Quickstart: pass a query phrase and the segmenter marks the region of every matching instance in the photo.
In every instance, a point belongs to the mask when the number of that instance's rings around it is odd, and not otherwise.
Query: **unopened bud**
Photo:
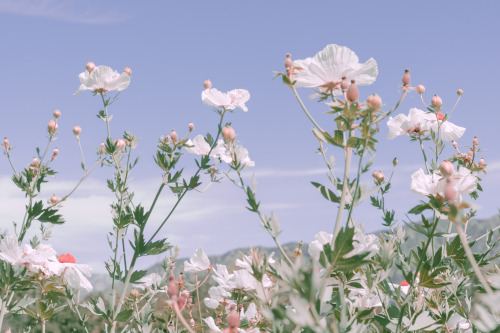
[[[398,162],[398,160],[399,159],[395,158],[393,160],[393,165],[394,167],[397,166]]]
[[[409,69],[405,69],[405,73],[402,78],[402,82],[404,86],[408,86],[409,85],[411,80],[409,72],[410,71]]]
[[[178,135],[175,130],[172,130],[171,135],[171,137],[174,142],[175,143],[176,143],[178,139]]]
[[[178,291],[178,287],[176,282],[174,281],[176,280],[172,280],[168,283],[167,288],[167,293],[172,299],[172,297],[177,295]]]
[[[372,94],[374,95],[369,96],[366,102],[369,108],[376,111],[376,110],[380,109],[380,108],[382,104],[381,97],[376,94]]]
[[[52,156],[55,157],[57,156],[59,152],[58,148],[55,148],[53,151],[53,152]]]
[[[132,289],[130,293],[130,296],[133,298],[138,298],[140,294],[136,289]]]
[[[50,202],[53,204],[57,204],[55,203],[59,202],[59,198],[54,194],[53,194],[50,199]]]
[[[344,77],[346,76],[342,77],[341,86],[340,84],[342,91],[346,91],[348,89],[349,85],[349,84],[346,77]]]
[[[124,148],[126,144],[124,140],[123,139],[119,139],[115,141],[116,144],[118,149]]]
[[[60,109],[59,111],[58,109],[53,112],[53,116],[56,118],[59,118],[61,115]]]
[[[195,325],[195,321],[192,317],[190,320],[190,325],[193,329]]]
[[[473,144],[475,146],[479,145],[478,139],[476,135],[475,137],[474,135]]]
[[[431,100],[431,105],[437,109],[441,109],[440,108],[442,105],[442,99],[436,94]]]
[[[289,53],[286,54],[286,59],[284,64],[286,69],[288,70],[292,67],[292,63],[291,54]]]
[[[485,163],[484,158],[481,158],[478,163],[478,166],[482,168],[485,167]]]
[[[40,163],[37,157],[33,157],[32,164],[36,166],[38,166]]]
[[[91,61],[87,63],[86,66],[86,70],[90,73],[94,70],[96,66],[95,65],[92,61]]]
[[[423,94],[425,91],[425,86],[421,84],[419,84],[416,89],[419,94]]]
[[[54,134],[58,127],[58,126],[55,120],[51,119],[53,120],[50,120],[47,127],[48,127],[48,130],[51,135]]]
[[[203,84],[203,87],[206,89],[210,89],[212,86],[212,84],[210,80],[208,79],[206,79]]]
[[[298,257],[298,256],[302,255],[302,251],[301,249],[297,247],[297,248],[294,249],[294,255]]]
[[[357,101],[359,97],[359,93],[356,85],[355,80],[351,80],[351,84],[348,89],[347,92],[346,96],[348,101],[351,103],[352,103]]]
[[[5,137],[3,143],[3,144],[6,149],[8,148],[10,143],[7,137]]]
[[[455,149],[459,148],[458,147],[458,145],[456,141],[454,140],[452,140],[452,144]]]
[[[190,131],[193,131],[195,127],[193,122],[190,122],[188,126]]]
[[[385,178],[384,174],[380,171],[374,171],[372,175],[375,180],[375,181],[377,184],[381,184],[384,180]]]
[[[240,326],[241,322],[241,321],[237,312],[235,309],[232,309],[226,318],[227,326],[228,324],[229,328],[236,328]]]
[[[454,168],[453,164],[449,161],[448,160],[444,160],[440,166],[439,169],[442,176],[446,178],[452,176],[454,173]]]
[[[222,135],[224,139],[226,142],[230,142],[234,141],[235,137],[235,132],[233,128],[227,125],[222,129]]]
[[[80,134],[82,130],[80,126],[77,125],[73,127],[73,131],[74,135],[78,137]]]
[[[217,170],[215,165],[212,165],[210,169],[210,170],[213,176],[214,173],[215,175],[215,173]]]
[[[448,180],[444,191],[444,200],[450,203],[454,202],[456,198],[456,191],[452,182],[450,181],[452,180]]]
[[[473,152],[472,150],[470,151],[466,154],[466,157],[467,161],[471,162],[473,157]]]
[[[130,76],[132,73],[131,69],[129,69],[131,68],[127,66],[124,70],[124,72],[128,74]]]
[[[463,90],[462,89],[458,89],[457,92],[457,93],[460,97],[463,93]]]
[[[104,152],[105,150],[105,145],[104,141],[102,142],[101,143],[99,148],[100,152]]]

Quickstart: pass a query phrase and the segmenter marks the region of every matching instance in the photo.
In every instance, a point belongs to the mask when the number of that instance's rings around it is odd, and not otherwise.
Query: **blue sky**
[[[91,160],[95,149],[105,136],[105,126],[95,115],[101,106],[97,98],[88,93],[72,96],[79,84],[77,76],[89,60],[121,70],[127,66],[133,69],[132,84],[109,109],[114,116],[111,126],[113,137],[128,129],[140,138],[141,160],[133,175],[132,186],[148,206],[159,183],[161,174],[152,159],[157,139],[174,129],[183,134],[190,120],[196,124],[195,135],[215,131],[217,117],[200,99],[203,81],[208,77],[219,90],[246,89],[251,93],[247,114],[238,109],[229,119],[257,166],[253,169],[259,182],[258,193],[265,211],[275,210],[284,229],[282,241],[311,241],[318,230],[332,231],[337,208],[325,201],[308,182],[327,182],[321,157],[315,153],[316,141],[311,134],[311,126],[287,87],[278,80],[272,80],[273,71],[282,70],[285,53],[290,52],[295,60],[310,57],[331,43],[347,46],[356,52],[362,62],[372,57],[378,62],[379,75],[375,84],[360,89],[361,100],[376,91],[390,108],[400,96],[400,80],[405,67],[411,69],[412,83],[426,85],[426,103],[436,93],[441,96],[448,111],[455,102],[458,87],[465,91],[451,121],[468,129],[458,144],[466,146],[476,134],[482,145],[489,172],[484,178],[485,194],[478,200],[480,217],[491,217],[500,205],[497,192],[500,182],[499,112],[498,103],[500,46],[494,35],[500,28],[497,16],[500,6],[496,1],[485,1],[479,6],[470,2],[442,1],[438,2],[366,1],[150,1],[147,6],[137,1],[10,1],[0,1],[1,63],[0,136],[7,136],[16,148],[11,155],[18,168],[28,163],[34,154],[34,147],[45,145],[46,124],[55,108],[64,113],[59,122],[59,156],[53,166],[59,172],[45,193],[47,199],[54,192],[61,196],[81,176],[79,150],[70,128],[77,124],[83,128],[81,138],[87,160]],[[260,227],[258,219],[244,208],[244,194],[227,182],[212,186],[208,192],[189,195],[164,231],[186,256],[202,245],[208,253],[217,254],[239,246],[271,245],[271,240]],[[103,180],[111,175],[112,169],[104,168],[96,171],[78,194],[63,207],[68,223],[54,229],[52,242],[59,252],[71,252],[88,262],[100,263],[109,254],[104,234],[111,229],[108,204],[111,199]],[[397,156],[400,162],[395,178],[390,206],[399,208],[399,218],[419,198],[409,192],[409,175],[423,165],[418,147],[403,137],[388,142],[386,125],[382,125],[378,138],[381,142],[374,166],[389,174],[392,159]],[[0,182],[2,186],[0,213],[3,229],[10,228],[11,222],[22,219],[24,199],[9,180],[10,170],[7,159],[0,160]],[[378,214],[366,205],[355,217],[368,231],[380,229]],[[321,112],[328,111],[323,104],[307,100],[310,90],[300,88],[299,93],[326,130],[331,119]],[[407,96],[397,113],[407,113],[410,107],[422,108],[417,93]],[[172,202],[172,196],[164,195],[156,221]],[[337,159],[339,168],[343,164],[340,150],[330,150]],[[187,171],[192,170],[194,164],[189,155],[185,160]]]

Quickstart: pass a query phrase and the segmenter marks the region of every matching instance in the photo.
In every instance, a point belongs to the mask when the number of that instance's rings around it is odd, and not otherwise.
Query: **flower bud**
[[[444,119],[444,115],[443,114],[439,112],[437,115],[438,120],[441,121]]]
[[[37,157],[33,157],[33,159],[32,164],[36,166],[38,166],[40,163]]]
[[[439,110],[442,105],[442,99],[436,94],[431,100],[431,105],[435,108]]]
[[[51,135],[53,135],[57,129],[58,127],[58,126],[55,120],[50,120],[48,124],[48,130]]]
[[[456,141],[454,140],[452,140],[452,144],[455,149],[459,148],[458,147],[458,145]]]
[[[222,133],[222,135],[224,139],[226,142],[230,142],[234,141],[235,137],[235,132],[233,128],[228,125],[227,125],[223,128]]]
[[[210,80],[208,79],[206,79],[203,84],[203,87],[206,89],[210,89],[212,86],[212,84]]]
[[[193,131],[195,127],[193,122],[190,122],[188,126],[190,131]]]
[[[410,71],[409,69],[405,69],[405,73],[402,78],[402,82],[404,86],[408,86],[409,85],[411,80],[409,72]]]
[[[53,112],[53,116],[56,118],[59,118],[61,115],[60,109],[59,111],[58,109]]]
[[[94,70],[96,66],[95,65],[92,61],[91,61],[87,63],[86,66],[86,70],[90,73]]]
[[[132,73],[131,69],[129,69],[131,68],[127,66],[124,70],[124,72],[128,74],[130,76]]]
[[[101,143],[99,148],[99,152],[102,153],[105,151],[105,145],[104,141],[102,142]]]
[[[341,86],[340,84],[342,91],[346,91],[348,89],[349,85],[349,84],[346,77],[344,77],[346,76],[342,77]]]
[[[240,326],[241,322],[238,314],[236,310],[233,308],[227,316],[226,319],[227,324],[229,327],[230,328],[236,328]]]
[[[58,148],[55,148],[53,151],[52,158],[56,158],[54,157],[58,156],[59,151]]]
[[[7,149],[8,148],[10,143],[7,137],[5,137],[3,142],[3,146]]]
[[[124,140],[123,139],[119,139],[115,141],[116,144],[118,149],[124,148],[126,144]]]
[[[81,131],[82,131],[80,126],[77,125],[73,127],[73,131],[74,135],[78,137],[80,135]]]
[[[444,200],[450,203],[454,202],[456,198],[456,191],[453,184],[449,179],[445,187],[444,194]]]
[[[374,95],[369,96],[366,102],[369,108],[376,111],[376,110],[380,109],[380,108],[382,104],[381,97],[376,94],[372,94]]]
[[[481,158],[478,163],[478,166],[482,168],[485,167],[486,164],[485,163],[484,158]]]
[[[448,160],[444,160],[440,166],[439,168],[440,172],[443,177],[449,177],[453,175],[454,173],[454,168],[453,164],[449,161]]]
[[[467,161],[471,162],[473,157],[473,152],[472,150],[470,151],[466,154],[466,157]]]
[[[351,103],[352,103],[357,101],[359,97],[359,93],[356,85],[355,80],[351,80],[351,84],[348,89],[347,92],[346,96],[348,101]]]
[[[55,204],[59,202],[59,198],[54,194],[53,194],[50,199],[50,202],[53,204]]]
[[[393,165],[394,167],[397,166],[398,162],[398,160],[399,159],[395,158],[393,160]]]
[[[425,91],[425,86],[421,84],[419,84],[416,89],[419,94],[423,94]]]
[[[294,255],[298,257],[298,256],[302,255],[302,251],[301,249],[297,247],[297,248],[294,249]]]
[[[463,93],[463,90],[462,89],[458,89],[457,93],[460,97]]]
[[[214,175],[217,170],[215,165],[212,165],[210,169],[211,174]]]
[[[138,298],[140,294],[136,289],[132,289],[130,293],[130,296],[133,298]]]
[[[474,135],[473,144],[475,146],[479,145],[478,139],[476,135],[475,137]]]
[[[286,59],[284,64],[286,69],[288,70],[292,67],[292,63],[291,54],[289,53],[286,54]]]
[[[190,321],[190,325],[193,329],[195,325],[195,322],[193,318],[191,317]]]
[[[380,171],[374,171],[372,175],[375,180],[375,181],[377,184],[381,184],[384,180],[385,178],[384,174]]]
[[[178,287],[176,282],[174,281],[176,280],[170,280],[172,281],[168,282],[167,289],[167,293],[172,299],[172,297],[177,295],[178,291]]]
[[[171,135],[171,137],[174,142],[175,143],[176,143],[178,139],[178,135],[175,130],[172,130]]]

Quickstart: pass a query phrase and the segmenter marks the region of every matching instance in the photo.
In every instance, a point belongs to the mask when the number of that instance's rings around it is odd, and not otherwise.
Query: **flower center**
[[[70,254],[69,253],[65,254],[62,254],[58,259],[60,263],[76,263],[76,261],[74,257]]]

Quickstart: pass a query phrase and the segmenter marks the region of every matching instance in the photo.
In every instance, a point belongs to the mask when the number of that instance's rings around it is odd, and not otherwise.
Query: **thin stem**
[[[344,170],[343,187],[341,197],[339,208],[337,215],[336,220],[334,231],[334,237],[332,238],[331,245],[333,245],[338,234],[341,228],[341,224],[343,212],[345,205],[349,182],[348,179],[350,169],[352,154],[352,147],[345,147],[346,154]]]
[[[75,311],[81,323],[84,328],[86,333],[90,333],[89,332],[86,325],[85,325],[81,315],[78,309],[78,305],[75,303],[74,299],[71,299],[71,303],[69,299],[67,301],[70,308],[73,306],[74,306]],[[1,330],[1,326],[0,328]]]
[[[458,104],[461,98],[461,95],[458,95],[458,98],[455,104],[448,114],[448,120],[450,119],[451,115],[451,114],[454,110]]]
[[[498,226],[494,228],[489,232],[488,232],[481,236],[477,238],[474,242],[478,242],[477,241],[482,239],[488,236],[489,233],[497,230],[500,229],[500,226]]]
[[[191,333],[197,333],[193,330],[192,330],[190,326],[182,315],[175,300],[172,301],[172,306],[178,318],[186,329]]]
[[[407,88],[404,88],[403,93],[400,98],[396,105],[387,113],[384,115],[380,117],[371,123],[372,124],[373,124],[377,123],[386,118],[394,112],[399,106],[403,100],[407,92]]]
[[[6,147],[6,152],[5,152],[8,159],[10,165],[15,175],[16,174],[17,176],[17,173],[12,161],[10,157],[10,153],[9,155],[8,150]]]
[[[467,240],[466,235],[460,223],[455,223],[460,239],[465,251],[471,265],[477,277],[486,291],[490,295],[488,296],[493,296],[493,291],[486,280],[477,263],[474,257],[470,248]]]
[[[201,309],[199,294],[198,285],[198,275],[196,271],[195,276],[195,282],[197,286],[196,294],[197,296],[197,303],[199,314],[199,316],[200,322],[202,318]],[[202,326],[202,332],[204,332],[204,328]],[[207,274],[207,278],[208,276],[210,274]],[[205,280],[206,282],[206,279]]]
[[[79,136],[76,136],[81,154],[84,167],[84,171],[87,172],[87,164],[86,164],[84,155],[81,144]]]
[[[420,133],[418,136],[418,139],[420,143],[420,147],[424,158],[425,164],[426,169],[428,174],[430,174],[430,170],[428,166],[428,162],[426,154],[423,146],[423,142]]]
[[[332,177],[331,181],[335,187],[337,184],[337,180],[334,174],[333,169],[329,162],[328,162],[326,157],[326,153],[323,146],[323,142],[321,141],[319,141],[320,145],[320,150],[324,159],[325,163],[327,166]]]
[[[311,121],[321,132],[325,132],[313,118],[303,103],[294,86],[292,84],[291,88],[294,94],[297,99],[303,110],[307,116]]]

